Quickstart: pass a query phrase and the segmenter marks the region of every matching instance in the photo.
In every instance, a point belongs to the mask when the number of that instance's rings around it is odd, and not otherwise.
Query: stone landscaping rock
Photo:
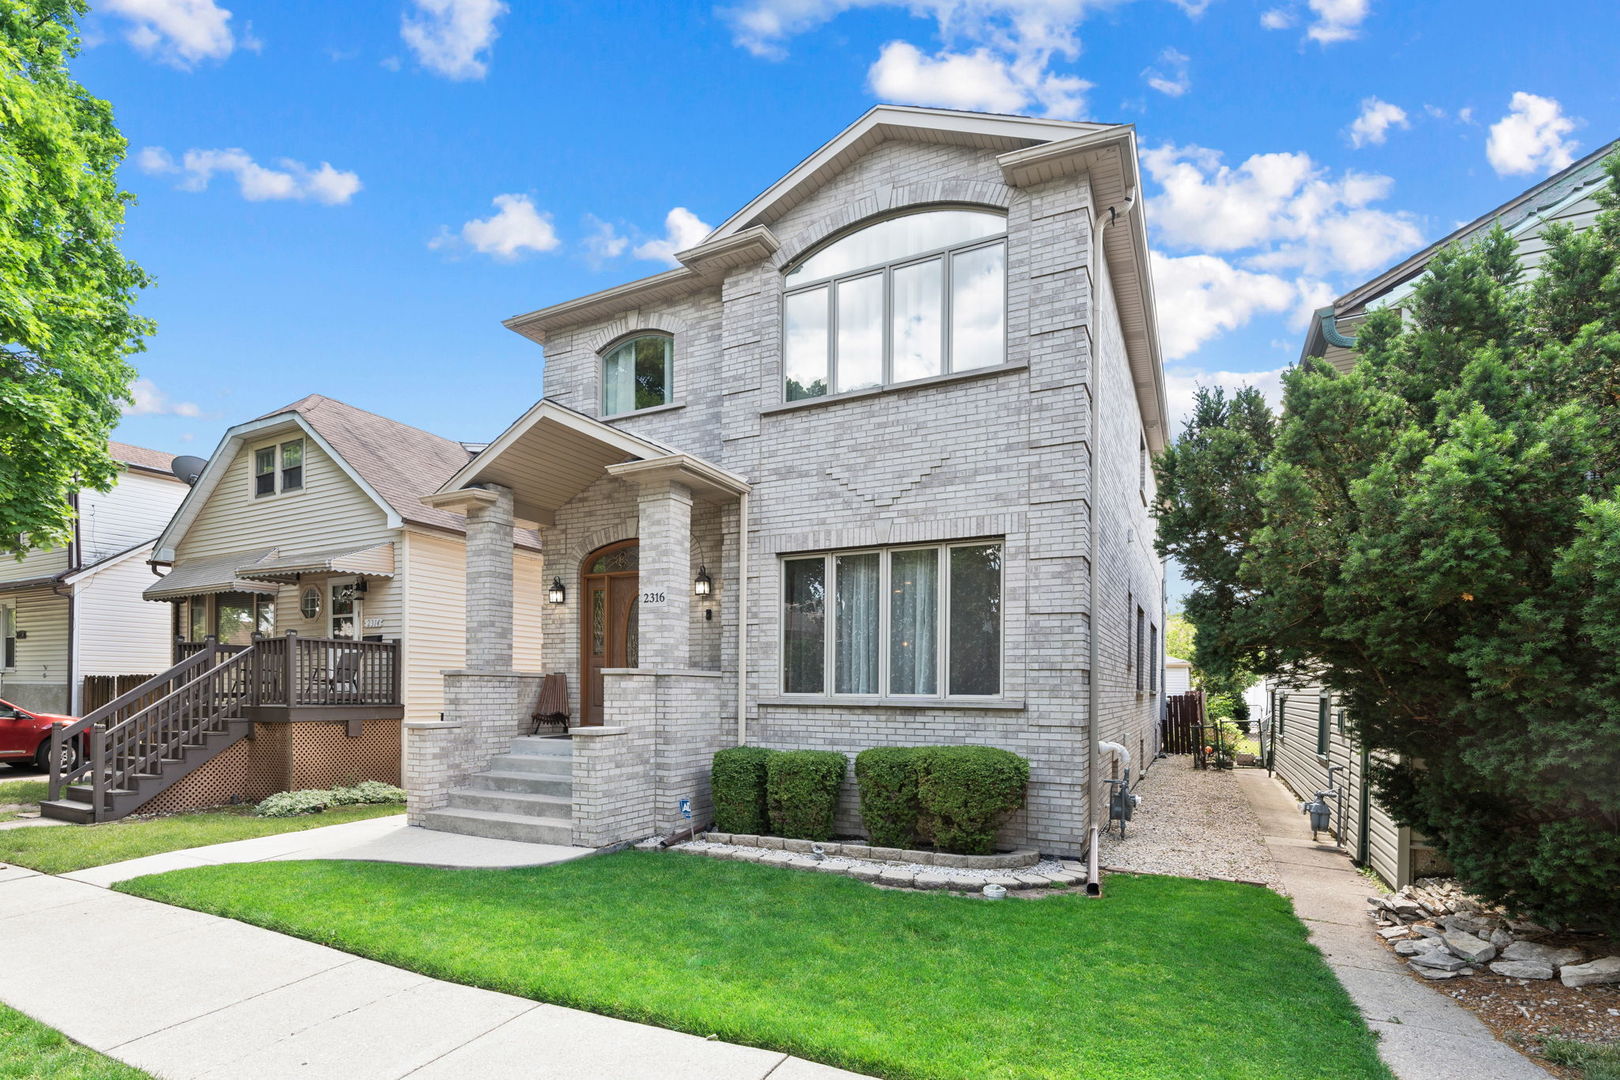
[[[1507,977],[1526,979],[1552,979],[1556,972],[1552,965],[1538,961],[1526,960],[1499,960],[1490,964],[1489,968],[1493,973]]]
[[[1427,938],[1439,940],[1444,937],[1444,932],[1433,927],[1422,925],[1412,925],[1410,929]]]
[[[932,863],[939,866],[949,868],[975,868],[976,859],[972,856],[940,852],[934,853]]]
[[[856,843],[841,844],[841,854],[847,858],[868,859],[872,857],[871,853],[873,849],[869,845]]]
[[[869,857],[874,860],[895,862],[902,861],[903,851],[899,849],[880,847],[871,847]]]
[[[1620,983],[1620,956],[1610,956],[1582,964],[1563,966],[1560,971],[1560,979],[1564,986],[1571,988],[1592,985]]]
[[[1058,873],[1046,875],[1050,883],[1055,887],[1067,888],[1076,886],[1084,881],[1084,877],[1080,874],[1064,871]]]
[[[943,890],[949,886],[951,879],[946,875],[936,872],[919,872],[914,878],[913,887],[928,890]]]
[[[814,845],[812,841],[803,839],[783,838],[782,843],[783,849],[787,851],[806,854],[810,853]]]
[[[1016,873],[1011,876],[1025,888],[1046,887],[1049,883],[1045,875],[1029,873]]]
[[[1585,957],[1584,952],[1578,948],[1568,947],[1558,947],[1527,941],[1516,941],[1505,948],[1501,954],[1501,959],[1509,961],[1530,961],[1549,965],[1556,968],[1580,963]]]
[[[1482,964],[1489,962],[1497,956],[1498,949],[1488,941],[1467,933],[1453,931],[1444,935],[1443,940],[1447,948],[1454,954],[1471,963]]]
[[[1009,875],[996,875],[987,877],[985,883],[999,885],[1007,889],[1022,889],[1028,887],[1016,877]]]
[[[1462,971],[1438,969],[1429,967],[1416,967],[1412,969],[1419,975],[1432,980],[1444,980],[1458,977],[1466,973]]]
[[[900,887],[910,887],[914,883],[916,874],[911,871],[894,868],[888,868],[880,872],[877,880],[879,884]]]
[[[1444,948],[1435,939],[1417,938],[1395,942],[1394,951],[1401,956],[1410,957],[1422,952],[1432,951]]]
[[[743,834],[733,834],[730,841],[733,845],[755,847],[762,846],[760,842],[761,838],[757,835]]]
[[[782,850],[784,841],[780,837],[767,836],[759,838],[759,846],[773,850]],[[734,836],[733,843],[737,842]]]
[[[732,839],[731,834],[725,833],[710,832],[705,834],[704,838],[707,842],[719,844],[732,844]]]
[[[1409,937],[1411,933],[1410,927],[1404,926],[1394,926],[1379,930],[1378,934],[1386,940],[1392,940],[1403,939]]]
[[[1410,960],[1411,965],[1447,971],[1456,971],[1468,966],[1467,961],[1446,951],[1437,948],[1420,952],[1412,956]]]
[[[1515,940],[1513,935],[1505,929],[1498,928],[1490,932],[1489,941],[1500,950],[1510,946]]]
[[[1551,932],[1548,928],[1532,921],[1524,920],[1509,920],[1508,929],[1514,934],[1521,937],[1528,936],[1540,936]]]
[[[842,874],[847,871],[847,867],[842,866],[826,861],[820,861],[815,864],[815,869],[821,872],[836,874]]]
[[[872,866],[856,866],[850,868],[848,872],[851,877],[862,881],[871,882],[877,880],[882,872],[880,868]]]
[[[763,863],[770,865],[785,866],[794,861],[796,857],[792,854],[781,850],[767,850],[761,859]]]

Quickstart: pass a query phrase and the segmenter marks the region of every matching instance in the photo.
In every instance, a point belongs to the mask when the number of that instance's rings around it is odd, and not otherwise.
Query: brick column
[[[466,514],[466,668],[478,671],[511,671],[513,659],[512,647],[514,590],[513,551],[513,498],[511,489],[491,484],[484,488],[496,496],[493,502],[470,504]]]
[[[638,502],[640,557],[639,584],[639,668],[658,670],[682,669],[689,664],[690,608],[692,595],[691,538],[692,491],[684,485],[670,480],[650,479],[642,483]]]

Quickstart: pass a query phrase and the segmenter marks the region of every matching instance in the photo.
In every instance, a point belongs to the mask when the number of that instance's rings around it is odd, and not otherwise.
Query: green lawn
[[[629,852],[536,869],[492,871],[313,861],[207,867],[136,879],[118,889],[250,922],[437,977],[792,1054],[862,1072],[897,1078],[1120,1078],[1388,1078],[1368,1030],[1281,897],[1256,887],[1172,878],[1113,876],[1101,901],[1071,894],[1000,901],[883,890],[843,878],[679,855]]]
[[[4,780],[0,774],[0,823],[21,816],[19,811],[5,809],[6,807],[21,804],[37,804],[47,796],[48,781],[41,779]]]
[[[322,813],[292,818],[262,818],[252,816],[250,805],[139,821],[129,821],[90,826],[42,827],[0,830],[0,861],[56,874],[159,853],[255,837],[296,831],[404,812],[403,805],[367,805],[335,808]]]
[[[59,1032],[43,1025],[22,1013],[0,1004],[0,1080],[153,1080],[148,1073],[109,1058],[70,1040]]]

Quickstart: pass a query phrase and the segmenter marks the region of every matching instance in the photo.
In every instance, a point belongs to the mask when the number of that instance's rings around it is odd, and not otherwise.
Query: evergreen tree
[[[1512,239],[1498,229],[1472,247],[1448,249],[1434,257],[1405,309],[1369,314],[1357,336],[1358,363],[1348,375],[1312,360],[1285,374],[1282,415],[1274,420],[1255,391],[1203,392],[1183,435],[1157,464],[1169,508],[1160,516],[1160,551],[1180,559],[1196,588],[1185,609],[1197,628],[1197,663],[1207,671],[1315,676],[1343,695],[1353,733],[1376,752],[1372,783],[1394,817],[1432,838],[1471,888],[1534,917],[1620,929],[1620,479],[1620,160],[1615,158],[1596,225],[1582,233],[1550,225],[1539,275],[1525,286]]]

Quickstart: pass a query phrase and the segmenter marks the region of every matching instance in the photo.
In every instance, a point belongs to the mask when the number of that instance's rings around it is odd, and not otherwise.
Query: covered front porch
[[[652,443],[549,401],[541,401],[425,503],[465,515],[467,522],[467,669],[445,673],[447,710],[441,723],[407,724],[406,782],[414,821],[433,826],[435,816],[491,802],[467,786],[498,757],[509,762],[514,741],[533,730],[544,678],[565,682],[569,749],[568,827],[573,844],[599,846],[676,830],[708,813],[707,767],[713,751],[740,739],[744,714],[737,675],[747,652],[742,635],[748,483],[700,458]],[[540,622],[546,672],[512,671],[513,598],[509,532],[514,525],[539,528],[548,590]],[[535,802],[555,826],[563,807]],[[516,798],[503,811],[524,808]]]

